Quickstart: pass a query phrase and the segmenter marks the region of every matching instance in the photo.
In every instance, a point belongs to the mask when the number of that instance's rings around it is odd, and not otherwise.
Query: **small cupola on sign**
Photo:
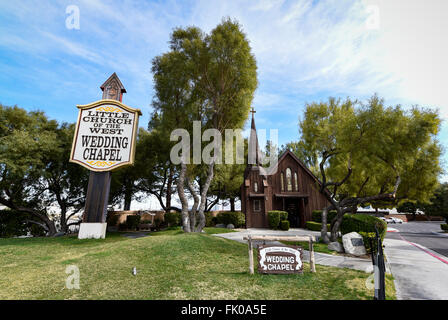
[[[126,90],[115,72],[100,86],[100,87],[103,92],[102,99],[108,99],[117,100],[121,102],[122,102],[123,93],[126,93]]]

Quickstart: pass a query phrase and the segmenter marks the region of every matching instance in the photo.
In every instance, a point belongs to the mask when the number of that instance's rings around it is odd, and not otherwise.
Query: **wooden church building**
[[[320,183],[318,179],[303,163],[295,154],[288,150],[279,156],[277,166],[268,172],[267,169],[261,166],[261,153],[259,149],[254,117],[254,111],[252,111],[252,117],[251,130],[249,144],[249,152],[256,149],[255,160],[255,164],[248,164],[245,170],[243,183],[241,186],[241,208],[246,218],[246,228],[268,228],[268,211],[275,210],[287,211],[291,228],[298,227],[305,227],[305,222],[311,220],[313,210],[320,210],[329,205],[327,199],[320,193],[318,188]]]

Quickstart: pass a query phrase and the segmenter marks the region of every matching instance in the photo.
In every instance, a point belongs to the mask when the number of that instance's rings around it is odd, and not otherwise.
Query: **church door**
[[[300,218],[298,199],[287,199],[285,204],[285,208],[288,213],[288,219],[290,223],[290,227],[293,228],[299,228],[301,223]]]

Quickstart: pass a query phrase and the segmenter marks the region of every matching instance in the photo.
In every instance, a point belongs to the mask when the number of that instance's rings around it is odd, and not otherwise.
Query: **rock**
[[[362,236],[358,233],[356,232],[352,232],[342,236],[343,245],[346,253],[351,254],[357,256],[365,255],[367,253],[364,245]]]
[[[221,228],[226,228],[226,225],[224,224],[216,224],[216,226],[214,227]]]
[[[228,229],[234,229],[235,228],[233,224],[229,224],[225,227]]]
[[[54,234],[54,237],[60,237],[65,235],[65,232],[58,232]]]
[[[336,252],[340,253],[344,252],[344,249],[341,243],[337,242],[332,242],[328,244],[328,249],[332,251],[336,251]]]

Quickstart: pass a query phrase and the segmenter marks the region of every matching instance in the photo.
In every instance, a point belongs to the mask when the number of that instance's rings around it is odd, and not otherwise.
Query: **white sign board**
[[[115,100],[101,100],[90,104],[77,106],[80,110],[72,147],[70,162],[77,163],[93,171],[108,171],[126,165],[134,164],[135,147],[138,125],[138,117],[142,114],[140,110],[129,107]]]

